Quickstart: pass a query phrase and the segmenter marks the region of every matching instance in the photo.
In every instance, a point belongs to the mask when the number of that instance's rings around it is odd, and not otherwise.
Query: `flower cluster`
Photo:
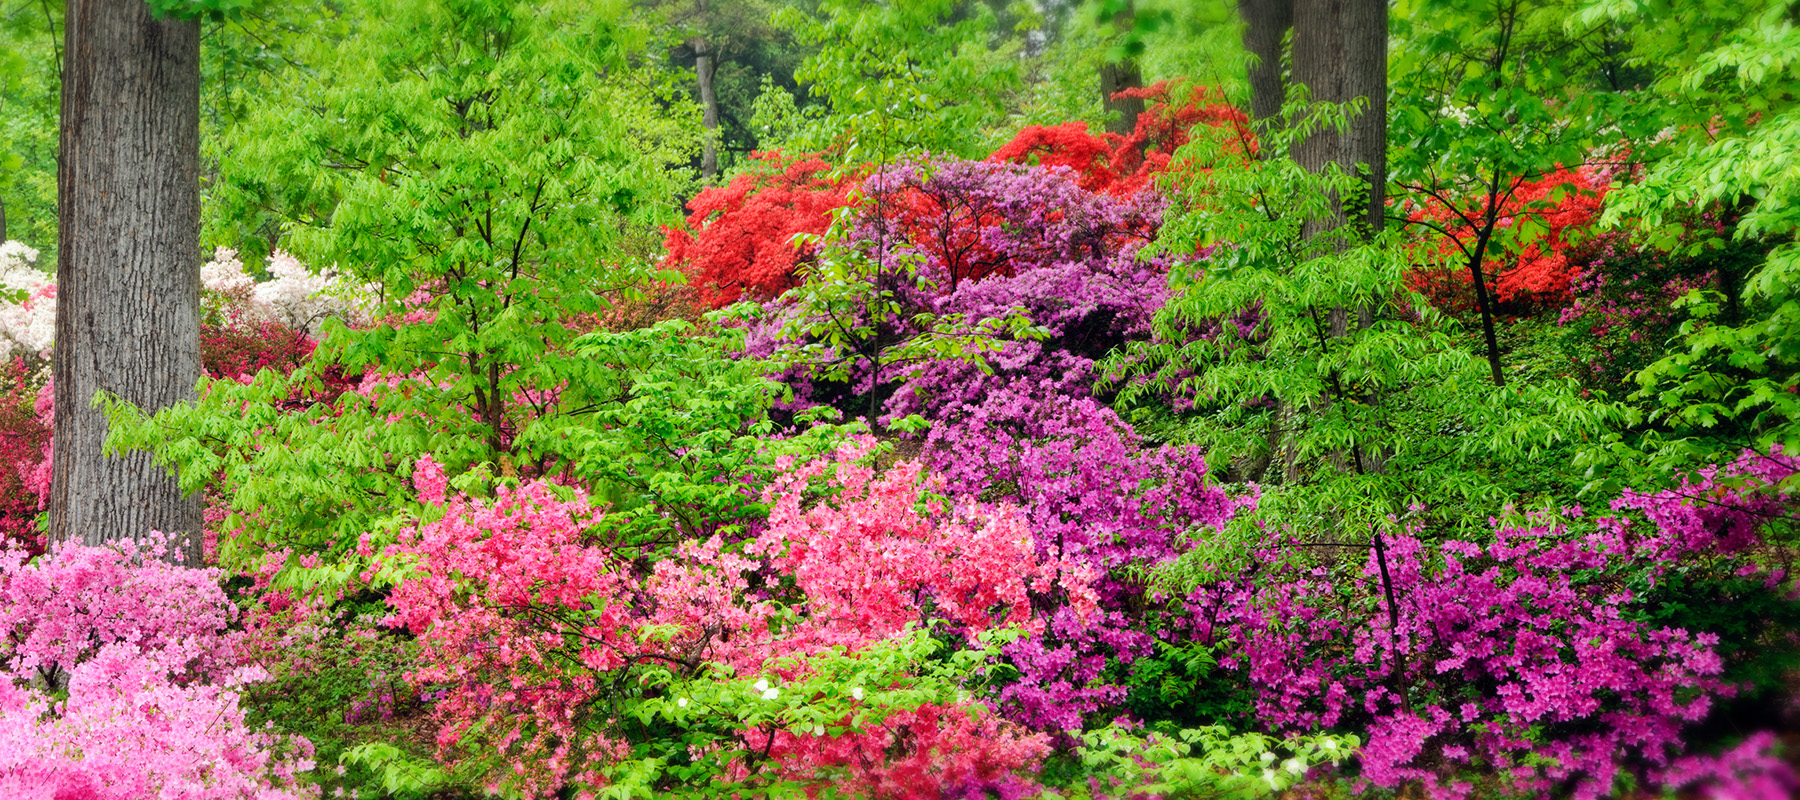
[[[1673,785],[1704,781],[1731,789],[1786,778],[1777,763],[1763,758],[1761,771],[1740,768],[1757,760],[1740,752],[1733,767],[1685,755],[1684,732],[1732,693],[1714,634],[1644,623],[1643,597],[1609,576],[1634,575],[1648,584],[1702,555],[1744,554],[1756,545],[1758,526],[1794,503],[1773,490],[1800,462],[1779,454],[1746,456],[1730,469],[1709,472],[1702,487],[1624,497],[1614,508],[1643,514],[1585,520],[1578,508],[1496,523],[1489,543],[1452,539],[1432,547],[1412,533],[1385,536],[1357,573],[1342,574],[1291,556],[1291,544],[1274,533],[1258,556],[1260,579],[1214,584],[1190,597],[1205,636],[1232,644],[1232,662],[1258,687],[1257,719],[1290,730],[1351,726],[1368,731],[1361,759],[1363,777],[1386,788],[1418,781],[1439,797],[1466,797],[1472,787],[1455,779],[1454,766],[1487,765],[1527,792],[1569,787],[1577,798],[1605,797],[1621,774]]]
[[[23,798],[168,799],[302,798],[310,795],[296,782],[296,774],[311,769],[309,742],[247,728],[239,688],[266,675],[261,668],[241,663],[237,635],[227,632],[236,610],[219,588],[217,570],[188,568],[160,561],[163,540],[155,538],[103,548],[61,543],[33,562],[16,549],[0,553],[0,736],[0,795]]]

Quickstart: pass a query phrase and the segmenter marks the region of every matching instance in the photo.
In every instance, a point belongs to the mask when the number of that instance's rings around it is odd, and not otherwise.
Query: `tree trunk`
[[[1245,23],[1244,43],[1246,50],[1253,58],[1248,75],[1251,92],[1251,118],[1260,123],[1277,116],[1285,96],[1285,86],[1282,76],[1282,38],[1293,25],[1294,0],[1240,0],[1239,11]]]
[[[1292,155],[1301,166],[1315,173],[1333,166],[1362,175],[1361,197],[1336,198],[1330,214],[1301,226],[1305,238],[1328,237],[1322,244],[1341,250],[1380,231],[1384,224],[1386,105],[1387,8],[1385,0],[1239,0],[1239,11],[1245,22],[1245,46],[1254,59],[1250,67],[1252,117],[1265,132],[1278,116],[1286,93],[1281,69],[1282,37],[1292,30],[1289,50],[1292,82],[1306,88],[1309,101],[1342,104],[1360,101],[1364,104],[1342,132],[1327,127],[1297,144]],[[1348,335],[1353,317],[1358,328],[1373,324],[1372,307],[1326,309],[1325,334],[1333,339]],[[1333,457],[1344,466],[1354,462],[1357,472],[1385,470],[1385,454],[1356,449]],[[1297,479],[1300,464],[1289,440],[1282,458],[1286,479]],[[1339,386],[1321,400],[1327,405],[1348,399],[1332,395],[1356,389]],[[1361,395],[1359,402],[1376,403],[1380,398]],[[1293,412],[1282,409],[1276,419]]]
[[[719,121],[719,107],[713,78],[716,68],[716,55],[708,36],[704,33],[689,40],[696,56],[695,69],[703,115],[703,125],[707,133],[703,148],[701,170],[702,181],[710,181],[718,175]],[[700,22],[703,26],[710,22],[708,0],[698,0],[696,7]]]
[[[1104,110],[1108,117],[1106,128],[1108,132],[1128,137],[1135,133],[1138,118],[1146,108],[1142,97],[1114,97],[1122,90],[1142,88],[1143,84],[1140,68],[1134,58],[1128,56],[1119,62],[1103,63],[1099,71],[1100,92]],[[1129,33],[1135,21],[1135,4],[1128,1],[1124,9],[1114,15],[1113,24],[1116,32],[1122,34]]]
[[[708,182],[718,175],[719,121],[719,108],[713,79],[715,70],[714,57],[706,37],[698,37],[692,41],[696,54],[696,71],[703,114],[703,125],[707,132],[702,154],[701,177]]]
[[[199,23],[153,17],[144,0],[69,0],[66,6],[60,141],[58,296],[54,358],[55,400],[53,479],[49,504],[51,540],[95,544],[162,531],[174,539],[173,551],[192,564],[199,564],[200,498],[182,496],[172,474],[155,466],[147,452],[109,458],[103,451],[107,420],[92,404],[96,393],[106,390],[150,412],[193,397],[199,375],[199,199],[198,195]]]
[[[1294,156],[1308,170],[1320,171],[1328,164],[1362,172],[1366,197],[1343,199],[1357,208],[1338,210],[1343,218],[1334,222],[1353,222],[1363,236],[1381,229],[1384,223],[1385,172],[1387,7],[1384,0],[1295,0],[1292,66],[1293,81],[1306,87],[1313,102],[1348,103],[1361,99],[1365,108],[1350,119],[1346,131],[1325,130],[1301,143]]]

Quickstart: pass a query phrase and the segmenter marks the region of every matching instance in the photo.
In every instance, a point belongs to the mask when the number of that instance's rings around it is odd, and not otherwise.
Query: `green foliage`
[[[251,383],[214,382],[194,404],[172,407],[149,419],[126,407],[110,408],[116,445],[153,450],[160,461],[177,466],[185,488],[193,492],[212,482],[222,490],[234,514],[225,527],[243,530],[220,546],[225,563],[246,564],[266,548],[333,553],[350,559],[305,574],[309,585],[339,586],[362,569],[350,553],[365,532],[379,545],[392,541],[395,529],[417,515],[410,479],[412,463],[427,453],[451,468],[466,492],[518,474],[564,474],[609,505],[607,520],[625,542],[658,549],[759,513],[739,484],[761,482],[782,453],[817,453],[829,448],[838,429],[823,425],[803,437],[775,440],[765,414],[779,392],[756,361],[730,358],[742,341],[729,327],[712,336],[694,336],[686,323],[673,321],[630,332],[596,332],[572,340],[567,351],[546,355],[524,371],[533,381],[514,390],[536,398],[520,405],[517,434],[504,451],[489,451],[465,408],[447,402],[426,379],[396,378],[388,390],[344,394],[322,403],[320,374],[332,369],[329,358],[318,359],[286,378],[266,372]],[[294,396],[315,399],[294,408]]]
[[[33,6],[0,6],[0,34],[7,42],[0,50],[0,201],[5,215],[5,238],[22,242],[40,250],[39,267],[54,270],[57,248],[57,190],[56,186],[59,103],[60,12],[52,17],[49,7],[41,8]]]
[[[1333,217],[1332,196],[1354,196],[1357,179],[1332,169],[1315,176],[1284,156],[1289,146],[1342,112],[1328,109],[1306,117],[1291,114],[1285,127],[1265,138],[1262,158],[1246,161],[1218,141],[1199,141],[1184,150],[1193,168],[1174,183],[1175,205],[1158,246],[1181,255],[1204,243],[1212,247],[1206,258],[1180,260],[1170,271],[1175,294],[1156,319],[1156,339],[1115,355],[1106,366],[1122,406],[1135,410],[1138,419],[1166,419],[1167,393],[1192,400],[1194,409],[1159,427],[1167,437],[1206,445],[1214,469],[1244,479],[1280,484],[1282,490],[1265,495],[1255,515],[1242,515],[1219,536],[1211,536],[1181,563],[1196,567],[1255,538],[1259,522],[1274,519],[1331,540],[1360,542],[1372,531],[1425,511],[1448,525],[1465,525],[1464,503],[1492,505],[1507,489],[1492,482],[1489,464],[1511,461],[1541,464],[1550,447],[1593,430],[1601,419],[1566,380],[1494,390],[1479,363],[1449,335],[1451,326],[1405,284],[1406,250],[1392,234],[1353,238],[1345,228],[1315,234],[1312,221]]]
[[[607,770],[609,783],[598,796],[611,798],[768,796],[773,797],[842,797],[828,786],[786,780],[762,769],[768,763],[757,755],[778,731],[828,737],[877,730],[895,711],[967,702],[989,683],[1000,648],[1018,633],[999,629],[982,634],[976,647],[949,649],[923,629],[848,653],[840,647],[799,660],[774,662],[766,676],[720,674],[712,670],[685,675],[661,666],[645,666],[638,677],[642,693],[626,702],[621,714],[640,728],[629,732],[633,753]],[[733,764],[749,765],[748,774],[733,774]]]
[[[1119,791],[1171,798],[1229,798],[1233,800],[1272,797],[1300,784],[1311,770],[1326,765],[1336,766],[1354,754],[1361,741],[1356,735],[1306,735],[1279,739],[1258,733],[1233,733],[1222,725],[1151,732],[1132,729],[1116,724],[1082,733],[1079,753],[1082,769],[1076,781],[1054,797],[1079,798],[1114,796]]]
[[[284,627],[279,651],[266,660],[273,677],[247,688],[246,705],[250,725],[276,724],[285,732],[302,735],[313,744],[318,768],[313,777],[323,790],[354,789],[408,800],[425,797],[453,782],[429,760],[432,746],[416,734],[423,709],[404,673],[411,665],[411,643],[378,624],[387,609],[365,595],[342,602],[332,610]]]
[[[1800,247],[1794,236],[1800,229],[1800,101],[1791,90],[1800,73],[1800,34],[1791,0],[1771,0],[1751,7],[1685,70],[1672,73],[1658,84],[1664,92],[1690,99],[1689,113],[1706,118],[1681,133],[1673,156],[1653,166],[1642,181],[1619,191],[1605,213],[1605,223],[1640,227],[1666,248],[1678,241],[1668,224],[1693,210],[1716,209],[1737,219],[1732,235],[1740,243],[1760,243],[1765,254],[1730,297],[1711,291],[1695,290],[1677,304],[1691,317],[1680,327],[1680,344],[1636,376],[1647,431],[1640,442],[1620,439],[1588,454],[1596,470],[1624,467],[1606,483],[1612,486],[1640,465],[1648,475],[1665,475],[1729,457],[1745,447],[1763,450],[1778,444],[1791,453],[1800,448]],[[1634,17],[1648,10],[1631,3],[1607,3],[1589,8],[1586,17]],[[1687,256],[1718,246],[1702,238],[1687,245]]]
[[[1185,728],[1230,723],[1241,724],[1253,717],[1254,691],[1242,677],[1223,668],[1217,662],[1218,645],[1187,641],[1177,642],[1156,640],[1154,654],[1139,657],[1130,664],[1129,673],[1122,681],[1129,691],[1124,706],[1138,719],[1152,725],[1171,723]]]
[[[989,5],[948,0],[821,0],[814,15],[791,5],[777,12],[776,22],[790,30],[801,44],[819,48],[795,71],[795,77],[830,105],[830,113],[812,124],[792,144],[804,150],[838,149],[846,163],[890,161],[897,154],[925,152],[980,158],[1004,140],[1003,126],[1013,96],[1023,89],[1017,65],[1022,44],[1014,31],[1006,31]],[[1007,11],[1024,20],[1035,16],[1022,3]]]

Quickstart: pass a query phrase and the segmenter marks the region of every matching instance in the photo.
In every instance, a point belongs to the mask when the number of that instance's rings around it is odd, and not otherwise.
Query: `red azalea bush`
[[[795,234],[823,234],[830,225],[832,211],[847,205],[850,177],[831,177],[832,166],[816,158],[783,156],[779,153],[759,153],[753,156],[765,166],[737,175],[727,186],[706,188],[689,203],[688,230],[666,228],[667,264],[688,274],[700,288],[703,301],[716,309],[743,299],[770,299],[795,285],[798,268],[812,256],[812,248],[793,243]]]
[[[1088,191],[1124,197],[1149,188],[1156,175],[1166,171],[1176,150],[1190,140],[1190,131],[1197,125],[1232,128],[1228,141],[1255,145],[1245,113],[1224,101],[1222,91],[1200,86],[1190,87],[1184,99],[1172,82],[1164,81],[1145,88],[1126,90],[1121,95],[1145,99],[1147,106],[1130,137],[1108,132],[1091,133],[1083,122],[1070,122],[1055,126],[1028,126],[990,156],[989,161],[1070,167],[1080,175],[1080,186]]]
[[[1502,204],[1498,226],[1503,230],[1529,223],[1543,227],[1542,235],[1530,238],[1512,253],[1491,241],[1482,268],[1496,302],[1527,310],[1542,307],[1557,307],[1570,301],[1572,285],[1584,266],[1570,259],[1572,247],[1586,236],[1599,214],[1608,186],[1601,170],[1585,166],[1573,169],[1561,168],[1536,180],[1520,180]],[[1466,309],[1475,307],[1472,282],[1462,250],[1451,241],[1451,237],[1472,248],[1478,234],[1463,218],[1483,219],[1488,211],[1481,205],[1454,209],[1434,200],[1413,214],[1414,221],[1428,221],[1447,230],[1434,245],[1448,266],[1416,270],[1409,275],[1409,283],[1440,308]]]

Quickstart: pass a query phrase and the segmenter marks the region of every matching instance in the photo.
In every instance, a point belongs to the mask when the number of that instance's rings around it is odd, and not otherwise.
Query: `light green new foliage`
[[[903,153],[931,152],[979,159],[1003,141],[1010,103],[1023,88],[1017,66],[1021,42],[1009,32],[997,30],[995,13],[985,4],[938,0],[820,0],[815,16],[790,6],[777,13],[776,22],[790,30],[801,44],[820,48],[794,73],[796,78],[829,102],[830,113],[812,123],[789,143],[802,150],[840,149],[846,163],[886,162]],[[1023,19],[1036,18],[1026,6],[1013,11]]]
[[[1800,252],[1800,98],[1800,2],[1770,0],[1739,9],[1745,15],[1696,56],[1687,69],[1668,74],[1657,88],[1684,100],[1693,124],[1678,130],[1674,156],[1653,165],[1640,183],[1622,188],[1609,201],[1604,223],[1641,226],[1659,246],[1672,247],[1681,213],[1716,208],[1739,215],[1734,234],[1739,241],[1766,244],[1767,252],[1732,299],[1712,290],[1695,290],[1679,302],[1694,318],[1682,325],[1671,352],[1637,375],[1650,424],[1674,434],[1652,435],[1635,447],[1616,441],[1609,452],[1594,452],[1595,463],[1645,464],[1641,451],[1657,454],[1646,464],[1653,475],[1734,457],[1738,448],[1780,445],[1789,453],[1800,452]],[[1615,17],[1644,23],[1654,5],[1621,1],[1593,4],[1581,19]],[[1735,321],[1721,311],[1733,299],[1741,311]],[[1702,239],[1692,246],[1694,253],[1718,244]]]
[[[657,549],[754,513],[738,482],[766,472],[780,451],[812,449],[832,431],[762,447],[767,410],[779,391],[756,362],[731,358],[742,346],[733,332],[702,335],[679,321],[622,333],[597,330],[613,304],[631,299],[639,282],[660,273],[629,250],[626,233],[672,217],[672,196],[688,179],[668,165],[684,160],[700,129],[666,118],[631,63],[641,39],[624,21],[622,6],[482,0],[411,0],[347,17],[350,33],[340,41],[318,40],[307,69],[283,72],[234,136],[211,211],[217,217],[275,207],[290,220],[285,244],[311,263],[331,267],[377,295],[376,324],[356,329],[329,324],[312,362],[289,378],[265,374],[249,385],[215,382],[197,402],[144,419],[129,409],[113,408],[119,446],[153,449],[193,491],[213,482],[236,513],[225,527],[245,529],[224,545],[228,563],[240,563],[265,547],[329,552],[346,557],[308,579],[337,584],[361,570],[351,551],[366,532],[378,548],[418,512],[409,483],[413,463],[427,453],[448,469],[457,488],[479,494],[518,476],[561,476],[607,504],[609,533],[621,544]],[[362,388],[337,396],[332,375],[361,375]]]
[[[1340,765],[1361,746],[1356,735],[1313,734],[1279,739],[1258,733],[1233,733],[1219,725],[1168,733],[1137,731],[1115,724],[1082,733],[1079,754],[1084,768],[1099,781],[1101,792],[1094,792],[1087,786],[1075,785],[1065,794],[1049,794],[1049,798],[1103,797],[1106,789],[1125,789],[1135,796],[1146,795],[1170,798],[1213,798],[1239,800],[1277,796],[1283,791],[1302,784],[1309,772],[1320,765]]]
[[[722,667],[710,667],[696,674],[683,674],[659,664],[647,664],[639,676],[642,692],[621,701],[619,716],[633,721],[651,735],[636,737],[631,756],[607,768],[608,785],[594,788],[605,798],[736,797],[849,798],[824,781],[787,779],[762,768],[768,764],[760,749],[776,732],[833,737],[878,730],[892,713],[931,704],[950,705],[990,694],[993,682],[1006,667],[995,665],[1002,646],[1018,638],[1017,630],[1001,629],[981,634],[971,646],[950,650],[924,630],[918,629],[847,653],[841,646],[800,658],[778,659],[761,675],[736,675]]]

